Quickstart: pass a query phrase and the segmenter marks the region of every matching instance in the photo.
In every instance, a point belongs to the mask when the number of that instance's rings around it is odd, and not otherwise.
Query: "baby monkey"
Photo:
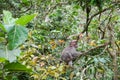
[[[65,48],[64,49],[62,52],[61,57],[62,62],[63,61],[68,65],[72,67],[72,61],[75,60],[78,56],[82,55],[82,53],[77,51],[76,50],[77,46],[78,48],[77,44],[77,40],[72,40],[69,45],[70,46],[68,46]]]

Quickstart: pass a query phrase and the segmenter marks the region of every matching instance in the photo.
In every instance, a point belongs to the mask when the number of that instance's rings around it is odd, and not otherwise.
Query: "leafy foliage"
[[[28,29],[22,26],[21,24],[24,24],[24,26],[35,17],[32,14],[32,16],[30,15],[26,17],[25,16],[22,18],[18,19],[18,20],[12,17],[12,14],[8,11],[3,11],[4,16],[3,19],[3,24],[0,24],[1,31],[2,29],[4,33],[6,33],[5,35],[1,36],[0,37],[1,38],[0,45],[0,58],[1,66],[0,64],[1,68],[0,67],[1,71],[0,74],[1,74],[5,76],[2,76],[2,79],[17,79],[17,77],[16,76],[12,77],[10,75],[9,76],[10,77],[12,78],[6,78],[8,77],[8,76],[8,75],[4,75],[5,74],[8,72],[15,71],[28,71],[30,72],[31,70],[26,68],[26,66],[19,63],[11,63],[13,62],[17,62],[17,57],[19,57],[21,52],[21,50],[19,48],[20,45],[27,39],[28,35]],[[28,19],[30,20],[25,20],[24,22],[20,22],[19,20],[23,20],[22,21],[24,20],[24,17]],[[15,21],[17,20],[17,24],[15,24]],[[5,73],[1,73],[2,72],[4,72],[5,70]],[[19,27],[18,25],[19,23]],[[7,62],[8,61],[10,62]],[[1,78],[1,75],[0,76]]]
[[[13,79],[22,80],[43,80],[41,79],[48,80],[77,80],[110,80],[118,78],[119,80],[120,62],[120,57],[119,52],[120,46],[120,41],[119,34],[120,30],[119,25],[120,27],[119,20],[120,19],[119,12],[119,8],[120,2],[117,0],[72,0],[43,0],[45,1],[37,0],[23,0],[19,1],[13,0],[2,0],[0,4],[1,9],[11,10],[9,11],[3,11],[3,18],[0,24],[0,70],[1,68],[0,74],[0,78],[4,80],[4,79],[8,79],[15,80]],[[78,50],[83,52],[87,52],[87,54],[80,57],[74,61],[73,69],[68,67],[64,62],[60,63],[60,54],[64,47],[68,45],[70,40],[76,39],[76,34],[83,32],[83,36],[78,42]],[[28,73],[29,69],[27,68],[32,68],[32,72]],[[110,41],[110,44],[106,45],[105,44]],[[30,14],[35,12],[39,14]],[[104,44],[105,46],[99,47],[99,46]],[[35,17],[34,21],[30,21]],[[21,17],[19,18],[12,18],[15,17]]]
[[[3,19],[3,26],[1,23],[1,29],[6,32],[7,30],[7,34],[5,35],[9,38],[6,38],[0,37],[4,39],[2,40],[6,39],[7,42],[8,40],[8,44],[7,45],[1,44],[5,47],[1,48],[0,53],[1,51],[1,57],[2,57],[10,61],[11,62],[12,62],[18,58],[15,57],[20,56],[20,52],[22,52],[18,49],[17,49],[19,45],[20,45],[26,40],[28,35],[28,31],[27,28],[26,28],[22,26],[20,26],[21,25],[19,20],[23,21],[24,19],[24,17],[28,19],[29,19],[28,21],[26,20],[23,22],[25,23],[21,22],[24,24],[24,25],[28,23],[29,21],[35,17],[32,15],[26,16],[28,17],[24,16],[23,18],[18,19],[17,21],[18,23],[16,24],[19,24],[19,26],[18,27],[15,23],[16,19],[13,18],[11,13],[8,11],[3,11],[4,16]],[[7,47],[9,48],[6,48]]]

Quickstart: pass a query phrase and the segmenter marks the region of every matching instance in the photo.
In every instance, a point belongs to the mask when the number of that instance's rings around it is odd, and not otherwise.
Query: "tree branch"
[[[110,42],[107,42],[107,43],[100,45],[96,47],[92,48],[85,52],[83,52],[83,55],[88,55],[86,54],[96,49],[104,47],[110,44]]]
[[[81,32],[83,33],[87,31],[88,31],[88,27],[94,17],[108,10],[109,10],[115,6],[120,3],[119,1],[118,3],[116,3],[109,7],[104,9],[103,10],[96,13],[91,16],[88,21],[84,27],[84,30]]]

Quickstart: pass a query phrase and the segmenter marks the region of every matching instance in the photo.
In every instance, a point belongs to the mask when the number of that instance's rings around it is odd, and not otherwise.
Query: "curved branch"
[[[84,27],[84,30],[81,32],[83,33],[88,31],[88,27],[94,17],[108,10],[109,10],[115,6],[120,3],[119,1],[118,3],[116,3],[109,7],[104,9],[103,10],[96,13],[91,16],[88,21]]]
[[[104,47],[110,44],[110,42],[107,42],[107,43],[100,45],[96,47],[92,48],[85,52],[83,52],[83,55],[88,55],[86,54],[96,49]]]

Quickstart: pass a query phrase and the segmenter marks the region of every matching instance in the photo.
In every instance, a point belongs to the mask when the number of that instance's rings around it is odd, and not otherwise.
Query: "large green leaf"
[[[9,32],[14,26],[14,24],[4,24],[5,30],[7,32]]]
[[[7,11],[4,10],[3,13],[4,17],[3,15],[3,23],[5,30],[5,31],[9,32],[14,25],[16,20],[17,19],[13,18],[11,12]]]
[[[13,62],[17,60],[17,56],[20,56],[20,51],[21,53],[20,49],[9,50],[6,48],[1,48],[0,51],[0,58],[4,58],[10,62]]]
[[[27,15],[20,17],[17,21],[16,19],[16,24],[18,24],[24,26],[25,25],[33,19],[36,15],[37,14],[30,14],[32,15]]]
[[[0,63],[3,62],[7,61],[6,60],[5,58],[0,58]]]
[[[0,37],[0,43],[6,42],[6,39],[4,37]]]
[[[4,24],[10,24],[12,19],[12,15],[11,12],[7,11],[4,10],[3,13],[4,14],[3,18]]]
[[[0,22],[0,28],[5,32],[6,32],[5,28]]]
[[[10,32],[9,30],[8,37],[8,48],[11,50],[17,47],[23,43],[27,38],[28,34],[28,32],[27,28],[19,26],[14,26],[11,30]]]
[[[9,63],[4,66],[4,69],[6,69],[10,71],[29,71],[29,72],[33,70],[27,68],[26,66],[21,64],[17,62],[15,63],[14,61],[13,63]]]

